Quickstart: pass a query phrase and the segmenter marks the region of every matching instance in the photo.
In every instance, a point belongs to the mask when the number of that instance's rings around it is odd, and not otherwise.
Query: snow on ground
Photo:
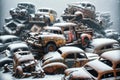
[[[43,78],[36,78],[28,77],[30,78],[17,79],[11,76],[13,75],[10,73],[4,73],[0,72],[0,80],[61,80],[61,79],[63,76],[63,74],[49,75],[47,75]]]

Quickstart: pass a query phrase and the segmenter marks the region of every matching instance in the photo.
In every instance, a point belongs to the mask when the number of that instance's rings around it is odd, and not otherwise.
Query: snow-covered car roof
[[[64,64],[60,62],[53,62],[48,64],[42,67],[44,68],[54,66],[56,65],[56,67],[59,66],[57,67],[62,66],[60,67],[64,66],[66,68],[68,67]]]
[[[60,72],[60,74],[65,72],[63,71],[68,68],[64,63],[58,62],[51,62],[53,63],[46,64],[46,65],[42,67],[45,73],[51,74],[52,73],[53,74],[57,72],[58,75]],[[57,71],[57,70],[58,70],[59,71]]]
[[[62,22],[60,23],[56,23],[52,26],[64,27],[76,26],[77,24],[70,22]]]
[[[10,49],[11,50],[19,49],[20,48],[24,48],[28,49],[28,48],[27,44],[23,43],[14,43],[16,44],[11,44],[8,46]]]
[[[12,35],[2,35],[1,37],[0,35],[0,39],[4,41],[5,40],[13,38],[19,38],[19,37]]]
[[[63,53],[80,53],[80,52],[84,53],[85,52],[81,49],[77,47],[73,46],[65,46],[61,47],[57,50],[59,50]]]
[[[47,58],[51,59],[49,58],[53,59],[55,58],[55,59],[59,58],[57,59],[63,59],[59,53],[55,51],[56,52],[50,52],[45,55],[44,55],[43,59],[49,59]]]
[[[32,5],[34,6],[34,4],[30,2],[19,2],[18,5],[21,4]]]
[[[113,51],[109,51],[102,53],[100,57],[102,57],[102,58],[110,60],[112,62],[116,63],[120,63],[120,50],[111,50]]]
[[[50,52],[43,56],[43,62],[44,60],[43,65],[49,63],[53,62],[58,61],[62,62],[64,60],[61,56],[57,51],[53,52]]]
[[[96,48],[100,47],[101,46],[107,45],[108,44],[112,44],[117,43],[119,42],[113,39],[105,38],[95,38],[97,39],[93,39],[91,43],[91,45],[92,45]]]
[[[55,30],[61,30],[61,28],[60,27],[50,26],[46,26],[48,27],[44,27],[44,29]]]
[[[84,9],[87,9],[87,7],[94,7],[94,11],[95,9],[95,7],[93,3],[87,1],[83,1],[81,2],[74,2],[70,4],[68,4],[68,6],[72,6]],[[91,10],[93,8],[88,8]]]
[[[64,35],[60,35],[52,33],[51,33],[48,32],[44,33],[40,35],[37,36],[40,37],[49,37],[54,38],[52,37],[56,38],[60,38],[65,39]],[[44,35],[43,36],[43,34],[44,34]]]
[[[34,55],[33,57],[32,53],[25,55],[21,55],[17,54],[19,55],[16,54],[18,58],[17,58],[19,63],[20,62],[21,62],[34,60]]]
[[[39,11],[41,9],[45,9],[50,11],[51,10],[55,11],[56,13],[56,10],[52,8],[45,7],[41,7],[37,10]]]
[[[108,71],[113,71],[112,67],[109,66],[105,64],[98,60],[95,60],[91,61],[85,64],[86,67],[86,65],[91,67],[97,71],[99,73],[104,73]]]
[[[80,79],[78,78],[83,79],[93,79],[91,77],[84,69],[80,68],[79,69],[71,73],[73,78],[75,78]]]

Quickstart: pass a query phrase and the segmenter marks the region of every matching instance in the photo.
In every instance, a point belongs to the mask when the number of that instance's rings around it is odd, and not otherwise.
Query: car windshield
[[[13,38],[13,41],[19,41],[21,39],[19,38]]]
[[[98,72],[96,70],[89,66],[85,65],[84,67],[92,76],[97,77],[98,77]]]
[[[101,58],[100,61],[110,66],[111,68],[113,66],[111,61],[109,60],[108,60]]]
[[[49,12],[49,10],[45,9],[40,9],[37,11],[44,12]]]
[[[109,72],[101,76],[101,79],[107,79],[108,77],[108,80],[111,76],[113,78],[114,77],[114,73],[113,72]]]
[[[44,30],[43,31],[43,32],[47,32],[57,34],[62,34],[62,32],[58,30],[54,30],[46,29]]]
[[[30,50],[26,47],[22,48],[17,48],[12,50],[13,54],[14,53],[20,50],[24,51],[28,51]]]

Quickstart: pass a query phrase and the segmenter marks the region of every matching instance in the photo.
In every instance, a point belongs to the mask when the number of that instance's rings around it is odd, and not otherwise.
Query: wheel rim
[[[54,51],[54,49],[55,51],[54,46],[50,46],[48,49],[48,51]]]

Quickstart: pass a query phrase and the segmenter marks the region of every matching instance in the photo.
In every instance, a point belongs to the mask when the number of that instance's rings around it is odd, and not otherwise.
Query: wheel
[[[55,51],[57,48],[55,44],[50,43],[50,44],[47,45],[44,51],[46,53],[53,51]]]
[[[24,77],[23,76],[23,70],[21,66],[18,66],[15,71],[15,77],[20,78]]]

